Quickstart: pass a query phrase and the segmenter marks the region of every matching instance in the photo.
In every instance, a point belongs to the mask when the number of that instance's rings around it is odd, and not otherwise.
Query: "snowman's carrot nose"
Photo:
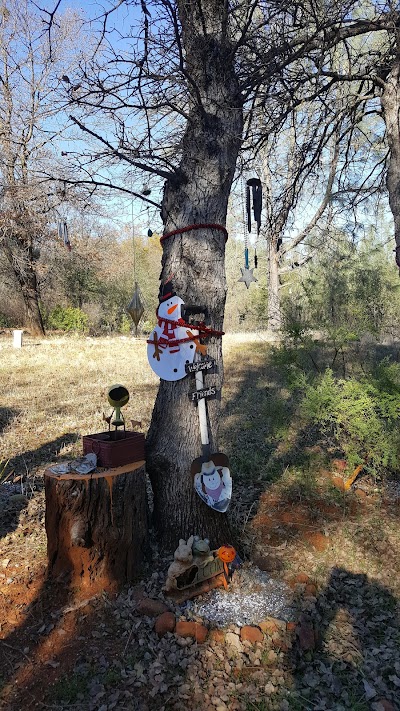
[[[168,315],[172,314],[175,310],[177,308],[178,304],[175,304],[168,309],[167,310]]]

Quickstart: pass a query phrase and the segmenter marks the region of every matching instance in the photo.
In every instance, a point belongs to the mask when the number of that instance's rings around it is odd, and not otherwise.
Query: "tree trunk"
[[[37,285],[37,277],[32,267],[31,266],[25,276],[25,282],[20,282],[21,288],[21,292],[24,300],[25,310],[25,316],[24,327],[34,336],[45,336],[45,331],[42,316],[40,312]]]
[[[280,332],[282,325],[282,320],[280,298],[279,269],[279,254],[278,241],[275,237],[268,238],[268,317],[267,326],[269,330],[275,333]]]
[[[25,312],[24,317],[24,327],[34,336],[45,336],[45,331],[39,304],[37,278],[32,255],[32,248],[22,244],[18,238],[14,237],[12,241],[13,248],[6,244],[5,253],[12,268],[20,288],[24,303]]]
[[[93,590],[118,586],[138,578],[143,563],[148,552],[148,524],[145,468],[143,462],[96,474],[83,476],[75,475],[76,479],[68,478],[74,474],[56,475],[46,470],[45,477],[47,553],[49,576],[67,575],[73,584]]]
[[[234,67],[233,49],[228,38],[227,19],[227,4],[222,0],[208,0],[190,5],[184,0],[178,0],[178,5],[183,32],[183,42],[187,68],[193,80],[192,103],[182,146],[182,157],[176,179],[167,181],[164,191],[162,213],[165,233],[197,223],[216,223],[225,225],[228,199],[241,143],[243,126],[242,103]],[[163,544],[168,548],[175,548],[179,538],[187,538],[193,533],[210,538],[212,547],[230,542],[231,537],[226,516],[206,506],[194,490],[190,468],[192,460],[202,454],[197,408],[188,401],[188,391],[196,388],[191,376],[175,382],[161,381],[155,405],[147,442],[147,465],[154,492],[154,522]],[[226,293],[225,268],[225,236],[220,230],[206,228],[169,237],[163,244],[162,282],[172,274],[175,291],[188,304],[205,305],[207,310],[206,323],[218,330],[222,330]],[[222,387],[223,375],[221,338],[207,339],[208,354],[217,361],[218,371],[215,375],[206,375],[206,382]],[[220,398],[208,402],[209,428],[211,451],[217,451],[218,425],[220,414]]]
[[[390,154],[387,175],[387,184],[390,207],[393,215],[394,221],[396,248],[396,262],[400,269],[400,59],[397,59],[386,80],[384,90],[381,98],[386,127],[386,131]]]

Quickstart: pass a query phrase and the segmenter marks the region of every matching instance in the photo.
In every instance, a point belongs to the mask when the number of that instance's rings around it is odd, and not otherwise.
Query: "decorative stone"
[[[262,571],[271,572],[282,569],[282,563],[277,558],[273,556],[260,553],[256,553],[252,558],[254,565],[258,567]]]
[[[275,632],[280,631],[284,632],[286,629],[286,623],[282,620],[277,619],[272,617],[269,617],[262,621],[258,625],[264,634],[272,636]]]
[[[168,607],[162,601],[149,598],[143,598],[137,602],[137,606],[136,608],[138,613],[152,617],[156,617],[168,611]]]
[[[380,700],[372,704],[372,707],[373,711],[395,711],[395,707],[389,700],[385,699],[380,699]]]
[[[210,642],[214,642],[217,644],[224,644],[225,640],[225,633],[220,629],[212,629],[209,634],[209,638]]]
[[[272,648],[280,650],[284,652],[287,652],[291,646],[291,640],[287,637],[286,633],[276,632],[272,637],[271,641],[272,643]]]
[[[241,628],[240,634],[240,638],[242,642],[248,641],[252,644],[263,641],[263,634],[259,627],[251,626],[246,625]]]
[[[332,476],[332,482],[335,487],[336,488],[341,491],[345,491],[345,482],[342,477],[338,476],[334,476],[333,478]]]
[[[204,626],[196,622],[180,621],[176,622],[175,633],[182,637],[190,637],[195,638],[197,642],[202,643],[206,640],[208,633],[208,629]]]
[[[333,467],[338,471],[345,471],[347,467],[347,461],[342,459],[334,459],[332,462]]]
[[[311,533],[306,533],[304,536],[305,539],[316,551],[321,552],[327,548],[329,544],[329,538],[320,532],[315,532]]]
[[[242,645],[239,636],[236,634],[231,632],[227,632],[225,636],[225,640],[227,645],[233,647],[240,654],[243,650]]]
[[[298,626],[296,631],[299,642],[300,648],[304,651],[308,651],[314,649],[316,645],[316,637],[315,632],[313,626],[310,621],[303,620]]]
[[[291,587],[294,585],[298,584],[302,584],[306,585],[312,582],[310,577],[306,574],[304,573],[300,573],[294,577],[289,583]]]
[[[311,583],[310,583],[306,585],[304,594],[308,597],[316,597],[317,593],[317,589],[315,584]]]
[[[291,621],[289,622],[287,622],[286,628],[288,633],[292,634],[296,629],[297,627],[297,622]]]
[[[173,632],[175,628],[176,619],[174,613],[167,611],[158,616],[155,622],[155,631],[160,637],[164,636],[168,632]]]

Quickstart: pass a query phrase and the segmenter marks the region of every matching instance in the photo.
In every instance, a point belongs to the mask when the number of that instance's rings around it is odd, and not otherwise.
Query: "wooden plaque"
[[[186,373],[190,374],[191,373],[195,373],[200,371],[211,372],[215,372],[215,366],[216,368],[215,360],[211,358],[203,361],[196,361],[192,363],[186,363],[185,367]]]
[[[200,399],[214,399],[218,396],[220,391],[214,386],[205,386],[204,388],[194,391],[190,392],[188,396],[191,402],[197,403]]]

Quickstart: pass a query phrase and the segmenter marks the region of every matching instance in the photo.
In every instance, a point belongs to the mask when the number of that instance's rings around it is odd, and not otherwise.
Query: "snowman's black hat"
[[[169,280],[160,286],[159,297],[159,302],[161,303],[174,296],[176,296],[176,293],[173,287],[172,281],[170,278]]]

